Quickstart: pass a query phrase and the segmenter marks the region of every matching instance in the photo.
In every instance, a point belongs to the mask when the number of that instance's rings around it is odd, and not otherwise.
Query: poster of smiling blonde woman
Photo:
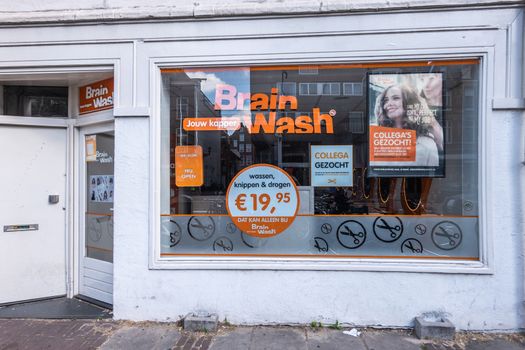
[[[443,110],[443,73],[415,73],[381,74],[370,73],[368,77],[369,137],[369,177],[444,177],[444,161]]]

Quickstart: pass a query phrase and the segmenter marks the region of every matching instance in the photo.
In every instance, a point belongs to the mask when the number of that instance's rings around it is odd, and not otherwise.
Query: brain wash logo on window
[[[257,164],[241,170],[231,181],[226,194],[228,213],[235,225],[243,232],[254,237],[265,238],[274,236],[286,230],[293,222],[299,208],[299,198],[297,189],[293,180],[286,172],[279,168],[268,164]]]
[[[287,117],[280,117],[279,113],[287,110],[295,112],[298,108],[298,101],[295,96],[279,95],[278,88],[271,88],[270,94],[241,92],[233,85],[225,84],[216,84],[214,111],[242,111],[251,113],[228,117],[223,116],[219,118],[208,118],[200,117],[183,119],[183,128],[187,131],[203,131],[226,130],[233,131],[238,130],[243,124],[250,134],[256,133],[279,134],[285,133],[294,134],[334,134],[334,124],[333,117],[337,114],[333,108],[329,114],[324,113],[317,107],[312,108],[311,113],[300,115],[295,118]],[[270,111],[265,114],[266,109]]]

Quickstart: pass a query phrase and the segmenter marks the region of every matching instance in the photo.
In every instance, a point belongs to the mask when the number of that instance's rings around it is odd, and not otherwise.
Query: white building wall
[[[461,8],[466,7],[491,6],[496,7],[522,4],[522,0],[508,0],[504,1],[494,0],[413,0],[409,1],[403,0],[287,0],[262,0],[258,1],[246,0],[227,1],[213,0],[188,1],[182,0],[151,0],[146,2],[138,0],[88,0],[81,2],[72,2],[68,0],[57,0],[46,2],[24,0],[13,2],[0,2],[0,23],[11,23],[15,24],[24,23],[53,22],[106,21],[139,20],[177,18],[206,18],[220,16],[235,16],[281,14],[286,15],[295,13],[301,14],[365,12],[384,10],[406,11],[410,9],[425,9],[444,6]]]
[[[524,136],[523,113],[504,110],[492,111],[492,98],[516,96],[509,86],[519,84],[521,71],[514,79],[511,70],[513,59],[508,60],[507,25],[499,25],[500,29],[439,33],[427,35],[433,42],[423,43],[417,34],[375,36],[373,41],[367,36],[307,38],[311,48],[336,47],[345,50],[344,40],[352,41],[347,56],[360,55],[388,54],[385,43],[416,56],[428,52],[417,47],[428,47],[438,53],[454,53],[468,51],[467,46],[483,47],[494,55],[488,60],[482,86],[486,114],[484,155],[488,172],[483,175],[488,193],[483,193],[487,226],[491,273],[487,275],[465,274],[346,271],[258,271],[214,270],[212,265],[206,270],[147,270],[149,254],[146,220],[158,220],[146,210],[120,210],[119,227],[124,222],[132,222],[127,230],[118,229],[115,252],[115,317],[121,319],[170,321],[195,311],[214,312],[234,323],[244,324],[305,323],[315,320],[325,323],[338,322],[360,325],[411,326],[414,316],[433,311],[445,313],[461,329],[517,329],[523,326],[523,292],[522,231],[520,211],[523,194],[513,184],[521,184],[520,171],[524,150],[515,146]],[[139,86],[151,80],[149,64],[159,59],[188,64],[202,64],[203,46],[210,48],[205,54],[217,55],[207,61],[222,60],[227,53],[230,60],[250,61],[250,54],[275,50],[277,44],[270,39],[238,44],[232,39],[207,43],[163,43],[146,42],[138,46]],[[135,140],[135,145],[122,144],[121,151],[127,161],[117,164],[117,176],[127,176],[119,191],[123,203],[141,202],[146,203],[150,198],[148,190],[148,171],[133,159],[137,156],[142,160],[149,159],[148,138],[144,131],[152,125],[145,119],[118,119],[117,124],[117,139]],[[293,52],[309,51],[302,39],[280,40],[277,46],[281,51],[274,59],[293,60]],[[447,16],[450,26],[464,18],[463,14],[442,13],[426,20],[429,26],[436,25],[440,16]],[[370,27],[371,18],[347,19],[356,21],[355,26],[366,32]],[[501,21],[505,16],[514,27],[517,13],[491,13]],[[252,25],[239,24],[247,37],[261,27],[254,21]],[[382,25],[406,23],[401,16],[388,18]],[[146,104],[150,97],[144,89],[144,94],[139,93],[138,104]],[[206,26],[199,22],[201,38],[208,35]],[[283,31],[292,29],[293,25],[288,23]],[[509,76],[513,81],[507,81],[500,76]],[[195,33],[190,29],[185,35],[191,36]],[[481,12],[470,16],[487,16]],[[356,47],[367,52],[358,53]],[[267,28],[276,28],[268,22]]]
[[[113,26],[91,25],[33,28],[14,27],[2,29],[0,48],[0,68],[27,66],[71,66],[104,60],[115,63],[118,98],[116,104],[116,175],[114,254],[114,314],[117,319],[173,321],[188,313],[202,310],[218,313],[220,318],[239,324],[308,323],[313,320],[329,323],[337,321],[357,325],[410,326],[414,317],[425,312],[436,311],[445,313],[459,329],[517,329],[523,327],[523,282],[524,172],[523,168],[525,124],[522,111],[492,108],[493,99],[522,99],[523,72],[519,61],[523,57],[513,51],[516,46],[509,38],[509,28],[515,31],[523,27],[523,7],[502,10],[414,13],[408,22],[405,14],[340,16],[287,19],[216,21],[121,24]],[[158,220],[152,205],[152,170],[155,166],[152,150],[151,120],[146,116],[155,110],[151,104],[152,64],[160,59],[187,64],[225,59],[229,62],[248,62],[260,53],[274,52],[269,61],[295,61],[314,56],[309,50],[325,60],[370,59],[395,55],[406,57],[436,57],[483,52],[487,54],[482,84],[485,125],[483,153],[485,190],[483,194],[488,266],[489,274],[427,272],[359,271],[216,270],[213,265],[203,270],[150,270],[153,239],[152,220]],[[106,11],[107,5],[132,6],[130,2],[84,2],[85,9]],[[1,16],[5,22],[20,15],[20,7],[3,6]],[[240,44],[235,38],[240,32],[247,38]],[[310,37],[305,32],[323,33],[330,35]],[[286,32],[288,39],[271,39]],[[254,41],[263,34],[271,34],[264,40]],[[212,52],[216,57],[198,57]],[[210,1],[201,4],[218,5]],[[155,42],[161,36],[165,42]],[[523,40],[523,32],[516,36]]]
[[[522,327],[523,269],[521,254],[522,244],[522,229],[515,209],[521,206],[521,199],[516,190],[505,184],[520,183],[518,168],[523,152],[515,146],[523,134],[523,116],[519,113],[499,113],[491,159],[498,164],[497,182],[491,188],[494,200],[488,205],[488,211],[496,222],[493,236],[494,270],[493,275],[484,275],[338,271],[221,271],[217,270],[171,271],[153,271],[148,269],[148,211],[144,208],[134,208],[133,203],[146,203],[148,199],[148,171],[140,163],[148,159],[148,137],[143,132],[149,128],[147,119],[117,120],[116,126],[120,160],[116,168],[116,176],[121,179],[118,202],[127,204],[118,207],[120,215],[116,221],[114,315],[119,319],[173,321],[190,312],[201,311],[214,312],[236,324],[283,324],[308,323],[313,320],[329,323],[336,321],[359,325],[398,326],[411,326],[414,317],[424,312],[437,311],[446,313],[454,324],[461,329],[516,329]],[[122,143],[122,139],[133,142]]]

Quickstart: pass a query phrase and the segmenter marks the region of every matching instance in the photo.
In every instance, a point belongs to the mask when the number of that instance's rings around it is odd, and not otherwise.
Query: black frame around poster
[[[369,138],[368,177],[445,177],[445,136],[443,130],[445,118],[444,111],[445,95],[444,72],[433,72],[418,72],[384,73],[368,72],[367,77],[367,112],[369,123]],[[416,142],[415,149],[416,161],[402,161],[398,159],[390,161],[372,161],[373,143],[375,139],[371,129],[379,126],[383,126],[394,132],[416,130],[416,139],[410,142]],[[407,114],[413,115],[409,127],[396,128],[392,125],[386,125],[389,118],[384,116],[383,125],[379,125],[376,111],[377,99],[383,91],[397,85],[401,90],[400,85],[405,86],[401,94],[405,96],[409,95],[414,99],[414,91],[419,101],[416,108],[409,109],[413,113],[404,112],[404,118],[408,119]],[[441,82],[441,106],[429,106],[425,99],[421,81],[437,75]],[[441,129],[442,140],[440,148],[437,144],[436,139],[431,133],[420,134],[422,127],[418,127],[418,122],[412,119],[418,119],[417,115],[423,109],[426,116],[430,110]],[[431,143],[430,139],[434,140],[435,144]],[[421,155],[418,157],[418,147]],[[426,163],[423,166],[417,163]],[[426,138],[419,139],[422,135]],[[431,147],[424,148],[427,144]],[[383,113],[383,109],[377,113]]]

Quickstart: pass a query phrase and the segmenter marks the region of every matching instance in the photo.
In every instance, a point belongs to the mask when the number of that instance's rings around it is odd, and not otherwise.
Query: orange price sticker
[[[299,207],[299,196],[293,179],[281,169],[272,165],[264,164],[257,164],[244,169],[236,175],[229,185],[227,193],[227,210],[234,224],[242,231],[252,236],[261,238],[272,237],[282,232],[293,223]]]

